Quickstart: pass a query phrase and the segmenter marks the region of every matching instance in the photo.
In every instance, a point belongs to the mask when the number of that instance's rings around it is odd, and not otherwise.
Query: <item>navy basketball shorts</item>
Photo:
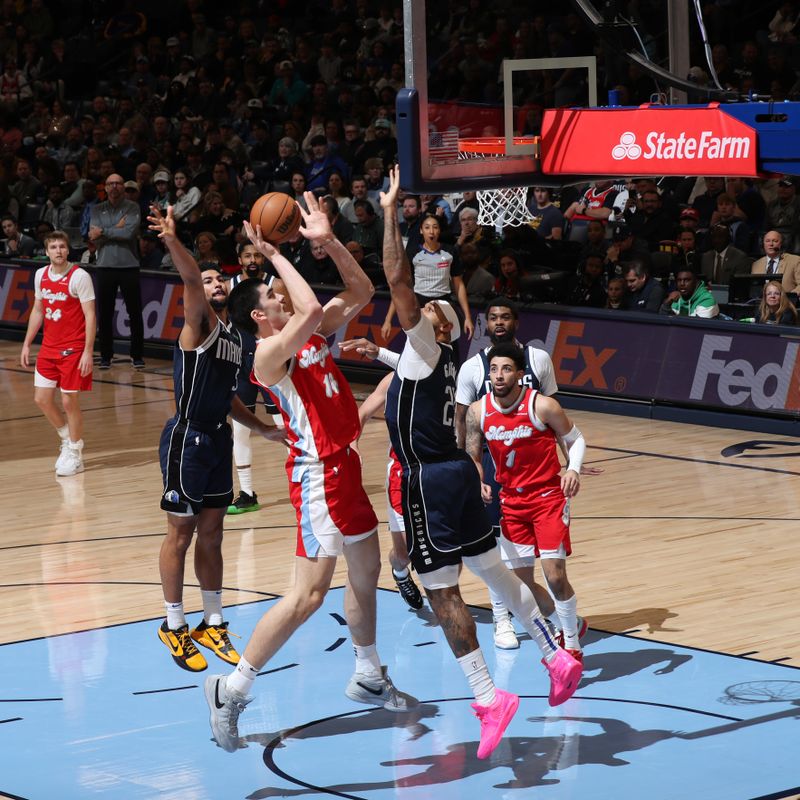
[[[408,553],[414,569],[420,574],[437,570],[443,567],[461,563],[463,556],[474,556],[489,551],[497,544],[481,498],[479,475],[472,461],[464,454],[463,458],[443,462],[409,466],[404,471],[402,487],[403,495],[403,509]]]
[[[232,455],[232,439],[230,425],[226,422],[199,426],[195,423],[173,417],[166,424],[160,439],[159,454],[164,486],[160,506],[164,511],[185,516],[199,514],[202,508],[226,508],[233,501]]]

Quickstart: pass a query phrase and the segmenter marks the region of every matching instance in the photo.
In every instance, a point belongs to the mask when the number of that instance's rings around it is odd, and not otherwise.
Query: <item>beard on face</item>
[[[506,342],[510,342],[514,341],[516,331],[509,328],[506,328],[502,334],[498,336],[493,331],[490,335],[491,342],[495,345]]]
[[[227,297],[221,298],[215,297],[209,301],[212,308],[216,313],[225,309],[227,304]]]
[[[261,267],[257,264],[251,264],[245,268],[248,278],[258,278],[261,273]]]

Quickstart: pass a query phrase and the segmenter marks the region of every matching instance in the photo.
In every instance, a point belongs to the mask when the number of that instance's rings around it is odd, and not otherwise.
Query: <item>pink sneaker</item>
[[[560,648],[551,662],[542,661],[549,673],[551,682],[549,700],[550,706],[557,706],[569,699],[575,692],[581,679],[583,668],[582,663],[567,651]]]
[[[495,702],[488,706],[483,706],[473,702],[472,707],[481,724],[481,731],[480,742],[477,752],[478,759],[485,759],[490,755],[500,742],[507,727],[519,707],[519,697],[497,688]]]

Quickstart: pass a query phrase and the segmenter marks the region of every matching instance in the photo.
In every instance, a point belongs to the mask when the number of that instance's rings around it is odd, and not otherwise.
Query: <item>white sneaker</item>
[[[69,476],[77,474],[84,471],[84,466],[82,456],[82,449],[74,447],[67,443],[66,452],[63,456],[63,462],[59,456],[60,466],[57,463],[56,476]]]
[[[238,731],[238,720],[240,715],[253,698],[245,696],[227,688],[225,675],[209,675],[204,682],[204,690],[210,713],[210,724],[213,738],[220,747],[227,752],[233,752],[240,747],[240,739]]]
[[[494,645],[499,649],[506,650],[510,650],[519,648],[519,642],[509,616],[494,622]]]
[[[387,666],[381,666],[381,677],[372,677],[357,672],[352,675],[345,692],[347,697],[356,702],[378,706],[394,712],[404,712],[415,707],[419,704],[418,700],[409,694],[396,689],[388,675]]]
[[[64,474],[59,471],[64,468],[65,468],[69,454],[69,438],[62,438],[60,446],[60,452],[55,465],[56,475]]]

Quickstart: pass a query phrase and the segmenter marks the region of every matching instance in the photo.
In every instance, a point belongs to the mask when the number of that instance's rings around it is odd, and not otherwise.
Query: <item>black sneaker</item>
[[[132,367],[137,370],[141,370],[145,368],[145,364],[144,360],[140,358],[138,359],[133,359],[132,357],[131,361]]]
[[[107,359],[101,359],[99,365],[99,369],[102,370],[109,370],[111,367],[111,361]]]
[[[227,510],[227,514],[238,514],[260,510],[260,505],[257,500],[257,496],[255,492],[251,495],[240,490],[239,496],[234,500],[233,504],[229,505]]]
[[[399,579],[393,570],[392,574],[399,591],[401,597],[411,609],[416,610],[422,609],[424,604],[422,596],[410,573],[405,577]]]

